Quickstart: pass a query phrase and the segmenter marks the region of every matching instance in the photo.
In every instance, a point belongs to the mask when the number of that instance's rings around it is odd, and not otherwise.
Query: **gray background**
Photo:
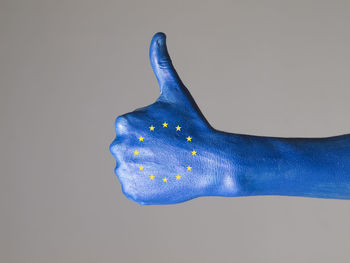
[[[217,262],[350,262],[350,201],[278,197],[220,198],[201,198],[178,205],[142,207],[124,197],[113,171],[115,163],[107,148],[114,137],[114,120],[116,116],[153,102],[160,92],[148,60],[148,47],[153,33],[163,30],[168,36],[168,47],[177,70],[210,123],[216,128],[232,132],[272,136],[315,137],[350,133],[350,91],[350,1],[344,1],[106,1],[70,1],[0,0],[0,112],[1,116],[0,251],[1,262]]]

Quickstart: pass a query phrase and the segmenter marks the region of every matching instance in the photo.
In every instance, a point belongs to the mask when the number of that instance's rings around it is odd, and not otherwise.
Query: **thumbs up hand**
[[[109,149],[115,157],[117,162],[115,171],[121,183],[123,192],[128,198],[141,204],[168,204],[181,202],[204,195],[218,195],[218,189],[222,181],[218,174],[224,167],[228,173],[228,163],[224,163],[224,157],[219,161],[220,152],[223,151],[220,138],[205,120],[187,89],[182,83],[173,66],[167,50],[165,35],[161,33],[157,33],[152,40],[150,48],[150,61],[155,74],[158,80],[161,92],[157,101],[152,105],[118,117],[115,122],[116,132],[116,137]],[[235,184],[231,177],[231,187]]]
[[[213,129],[204,118],[189,92],[181,81],[173,66],[168,53],[164,33],[158,33],[152,38],[150,49],[150,61],[159,84],[161,93],[156,102],[151,105],[118,117],[115,123],[116,137],[110,146],[110,151],[116,159],[116,167],[115,172],[121,184],[123,193],[130,199],[141,204],[174,204],[202,196],[240,196],[263,195],[282,195],[350,199],[350,135],[316,139],[263,137],[225,133]]]

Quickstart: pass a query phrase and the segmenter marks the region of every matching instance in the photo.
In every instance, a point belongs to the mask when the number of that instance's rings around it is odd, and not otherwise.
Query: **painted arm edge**
[[[230,163],[227,171],[219,170],[221,179],[219,194],[221,196],[244,196],[267,195],[296,196],[321,198],[350,199],[350,134],[320,138],[285,138],[256,136],[233,134],[218,132],[222,139],[222,157],[225,161]],[[231,180],[228,180],[227,174],[230,174]]]

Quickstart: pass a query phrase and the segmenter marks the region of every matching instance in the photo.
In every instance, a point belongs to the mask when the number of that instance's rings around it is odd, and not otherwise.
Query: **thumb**
[[[154,35],[151,42],[149,54],[152,68],[157,78],[160,88],[161,93],[158,100],[161,100],[174,103],[178,105],[184,106],[192,112],[206,124],[206,127],[210,127],[210,125],[205,118],[201,112],[187,88],[183,84],[176,71],[172,64],[170,57],[167,50],[166,43],[166,34],[159,32]]]
[[[177,101],[185,96],[186,98],[186,89],[183,84],[176,71],[172,64],[167,48],[166,43],[166,34],[159,32],[154,35],[151,42],[150,47],[149,53],[151,65],[154,72],[157,78],[160,88],[162,98],[168,100],[173,101]]]

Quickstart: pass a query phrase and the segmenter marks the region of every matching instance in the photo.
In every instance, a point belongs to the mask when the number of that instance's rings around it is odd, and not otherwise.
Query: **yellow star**
[[[192,139],[193,138],[189,136],[185,139],[187,139],[187,141],[191,141]]]
[[[155,176],[152,174],[148,177],[150,177],[150,180],[154,180]]]
[[[134,152],[134,155],[138,155],[139,153],[136,149]]]
[[[149,127],[150,131],[154,131],[155,127],[152,125]]]
[[[141,171],[145,168],[142,166],[143,165],[139,166],[139,170]]]
[[[139,141],[143,141],[145,139],[141,136],[137,139],[139,139]]]
[[[165,177],[161,180],[163,180],[163,182],[167,182],[168,179]]]
[[[182,128],[178,125],[176,128],[176,131],[180,131],[181,129]]]
[[[192,155],[196,155],[197,152],[194,150],[192,151]]]
[[[180,180],[181,178],[180,174],[179,176],[178,174],[176,177],[176,180]]]
[[[161,125],[163,125],[163,127],[168,127],[168,123],[165,122]]]
[[[188,166],[187,169],[187,171],[191,171],[192,167],[190,166]]]

